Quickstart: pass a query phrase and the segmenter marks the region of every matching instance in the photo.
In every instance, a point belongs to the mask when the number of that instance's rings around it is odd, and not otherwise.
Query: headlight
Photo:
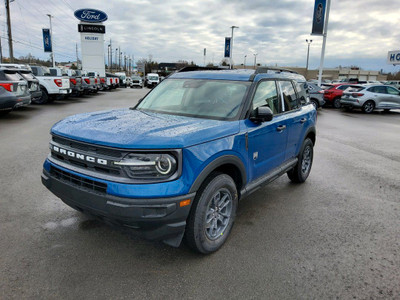
[[[114,165],[121,166],[125,171],[130,178],[137,179],[166,179],[171,177],[177,173],[178,167],[177,159],[174,155],[165,153],[144,154],[138,153],[131,153],[126,156],[119,162],[114,162]]]

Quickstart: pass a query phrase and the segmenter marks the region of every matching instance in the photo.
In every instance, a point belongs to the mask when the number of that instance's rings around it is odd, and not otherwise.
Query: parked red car
[[[343,94],[343,91],[350,87],[355,87],[353,88],[360,87],[360,86],[352,84],[346,83],[342,83],[338,84],[332,84],[331,86],[324,90],[324,99],[326,103],[326,104],[331,105],[335,108],[340,108],[341,106],[340,100]]]

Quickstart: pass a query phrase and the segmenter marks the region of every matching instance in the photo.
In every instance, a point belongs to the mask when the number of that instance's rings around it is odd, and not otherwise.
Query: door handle
[[[277,131],[284,131],[282,130],[286,129],[286,125],[281,125],[277,127]]]
[[[306,122],[308,120],[306,118],[302,118],[300,121],[301,124],[302,122],[302,124]]]

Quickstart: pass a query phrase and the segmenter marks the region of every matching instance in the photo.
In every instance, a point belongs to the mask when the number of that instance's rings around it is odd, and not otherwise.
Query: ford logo
[[[87,9],[80,9],[75,11],[74,14],[76,18],[80,20],[85,22],[98,23],[106,21],[108,18],[107,14],[102,11],[94,9],[90,9],[86,8]]]

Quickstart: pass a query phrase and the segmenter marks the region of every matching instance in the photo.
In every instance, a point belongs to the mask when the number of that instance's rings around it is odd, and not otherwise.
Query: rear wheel
[[[44,88],[41,88],[42,94],[41,98],[35,100],[34,103],[39,104],[44,104],[48,102],[49,100],[49,96],[47,92]]]
[[[311,99],[311,103],[313,104],[316,109],[320,108],[319,107],[319,104],[317,100],[313,99]]]
[[[204,182],[195,198],[188,220],[185,235],[185,239],[189,247],[201,253],[206,254],[217,251],[225,242],[229,235],[234,222],[238,201],[238,195],[235,183],[231,177],[225,174],[215,173]]]
[[[335,98],[333,102],[333,107],[337,109],[341,108],[340,98]]]
[[[364,103],[362,107],[362,111],[367,114],[368,114],[372,113],[375,107],[375,105],[373,101],[369,100]]]
[[[295,167],[291,170],[287,172],[289,179],[293,182],[297,183],[301,183],[305,181],[308,177],[310,173],[312,165],[313,159],[313,144],[311,140],[312,139],[307,138],[303,143],[300,153],[298,157],[298,161]]]

